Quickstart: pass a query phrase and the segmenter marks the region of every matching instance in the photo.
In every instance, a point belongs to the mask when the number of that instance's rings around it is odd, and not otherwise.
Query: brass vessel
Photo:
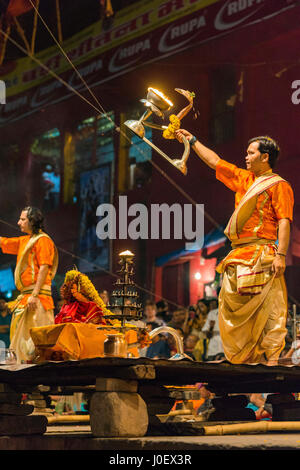
[[[107,357],[122,357],[126,358],[127,356],[127,342],[126,342],[124,334],[120,333],[114,333],[112,334],[108,334],[106,339],[104,342],[104,356]]]

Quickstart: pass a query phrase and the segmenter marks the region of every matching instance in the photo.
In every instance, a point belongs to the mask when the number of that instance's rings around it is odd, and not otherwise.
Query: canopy
[[[196,244],[194,249],[180,249],[161,256],[161,257],[156,258],[155,265],[157,267],[161,267],[171,261],[173,261],[183,256],[194,254],[200,254],[202,250],[206,248],[211,247],[227,240],[227,238],[224,234],[224,227],[220,227],[220,229],[216,229],[212,231],[205,235],[202,248],[200,249]]]

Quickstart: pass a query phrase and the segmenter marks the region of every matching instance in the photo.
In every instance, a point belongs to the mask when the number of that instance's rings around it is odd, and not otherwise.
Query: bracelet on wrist
[[[277,252],[276,255],[286,257],[286,254]]]
[[[197,139],[195,136],[192,136],[190,140],[189,139],[189,143],[191,147],[196,143]]]

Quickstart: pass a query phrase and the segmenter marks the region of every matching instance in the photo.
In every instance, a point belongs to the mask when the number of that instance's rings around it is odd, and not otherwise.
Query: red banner
[[[188,48],[231,32],[239,28],[251,25],[258,21],[272,17],[296,6],[297,0],[227,0],[223,0],[176,20],[144,35],[123,43],[119,46],[101,53],[99,48],[99,56],[79,65],[79,71],[90,87],[94,87],[128,72],[138,67],[177,53]],[[33,113],[40,108],[54,104],[68,98],[72,92],[57,80],[53,78],[37,87],[33,88],[28,91],[9,97],[6,104],[0,107],[0,126],[20,119]],[[69,69],[60,75],[68,84],[80,91],[85,89],[73,68]],[[87,40],[84,44],[86,55],[95,44]],[[41,68],[33,71],[44,77],[45,71]],[[171,0],[165,3],[166,7],[176,0]]]

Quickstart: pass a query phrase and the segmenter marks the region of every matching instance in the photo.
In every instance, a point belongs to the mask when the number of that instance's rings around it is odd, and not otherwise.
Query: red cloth
[[[7,15],[16,17],[28,12],[29,11],[33,8],[31,3],[27,0],[10,0],[10,1],[7,8]],[[33,0],[34,5],[35,4],[35,0]]]
[[[63,305],[59,313],[55,318],[55,324],[66,323],[87,323],[102,324],[106,324],[106,323],[103,317],[103,313],[100,307],[99,307],[93,302],[86,302],[76,301],[71,303]]]

